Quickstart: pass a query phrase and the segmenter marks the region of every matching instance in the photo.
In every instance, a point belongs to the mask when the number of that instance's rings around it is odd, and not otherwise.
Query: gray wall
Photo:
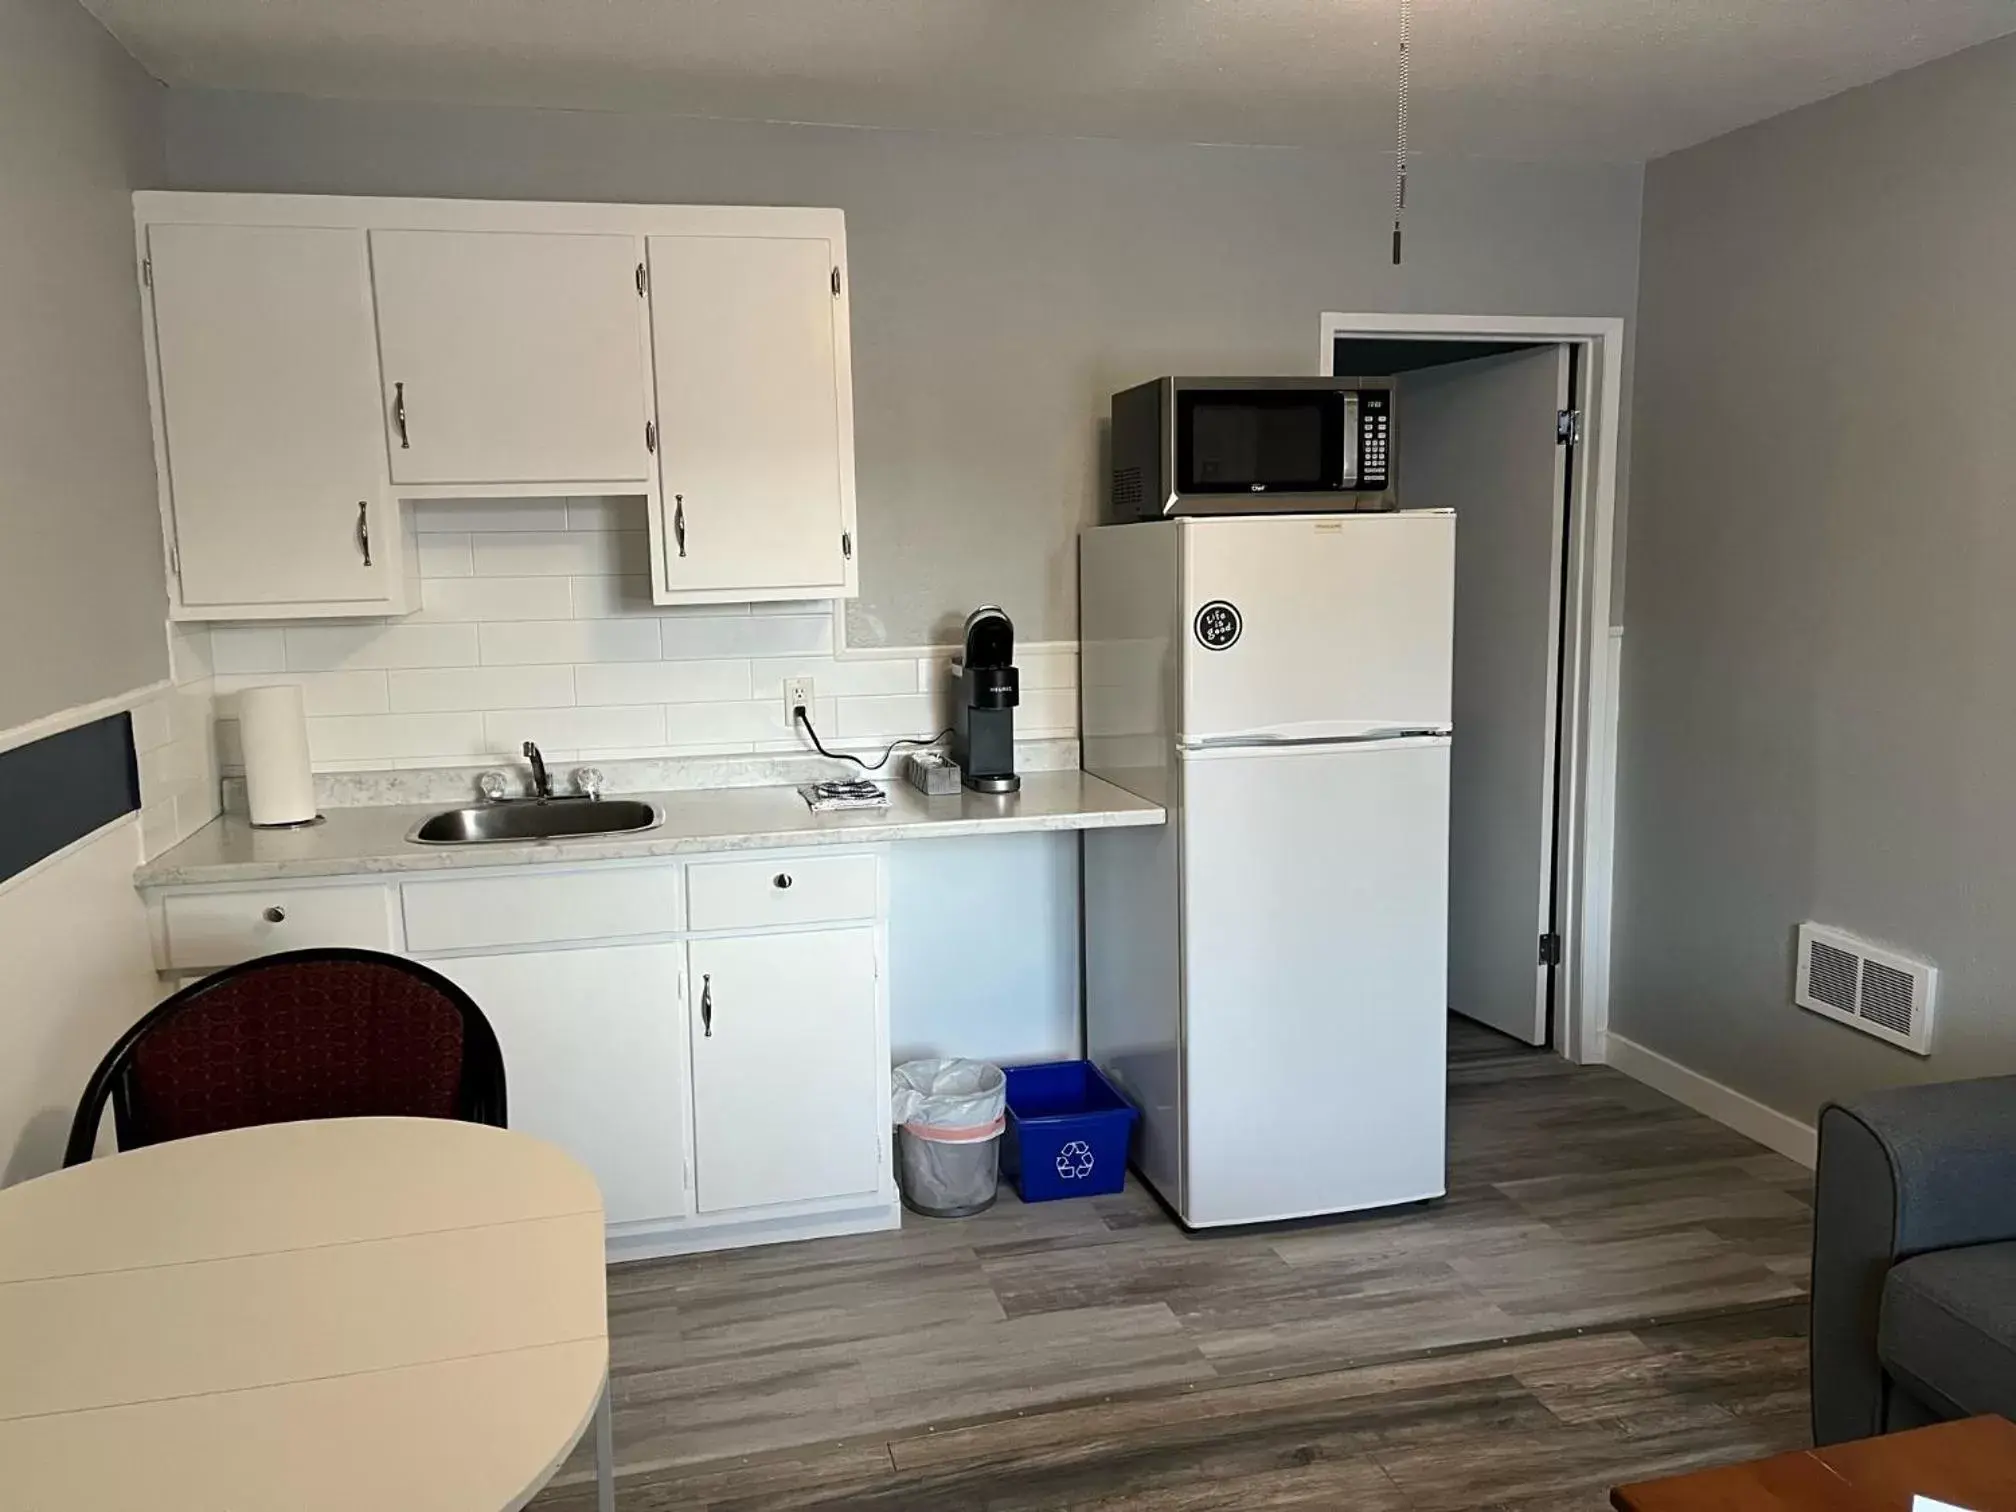
[[[975,602],[1003,602],[1026,641],[1075,636],[1075,531],[1095,514],[1106,398],[1113,389],[1164,372],[1315,372],[1318,316],[1323,309],[1628,315],[1636,295],[1640,169],[1421,162],[1412,180],[1407,265],[1389,266],[1389,161],[1385,156],[720,123],[666,116],[361,103],[176,91],[168,103],[170,175],[182,188],[607,200],[834,204],[849,214],[863,569],[849,634],[857,645],[945,642]]]
[[[1622,729],[1617,947],[1612,1029],[1804,1121],[1825,1098],[1889,1083],[2016,1071],[2016,810],[2008,777],[2016,759],[2016,39],[2002,41],[1875,84],[1652,164],[1647,174]],[[1929,1064],[1793,1008],[1789,998],[1794,925],[1811,917],[1929,954],[1943,970],[1937,1052]]]
[[[158,122],[163,92],[73,0],[0,0],[0,283],[0,530],[0,732],[75,705],[119,694],[167,675],[161,538],[145,386],[129,190],[162,181]]]

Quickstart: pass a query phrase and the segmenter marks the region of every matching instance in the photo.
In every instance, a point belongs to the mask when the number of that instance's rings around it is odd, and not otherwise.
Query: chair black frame
[[[460,1010],[463,1032],[462,1074],[457,1093],[457,1119],[501,1128],[507,1126],[506,1081],[501,1049],[489,1020],[470,996],[456,983],[421,963],[385,952],[347,947],[318,947],[266,955],[227,967],[183,987],[145,1014],[115,1042],[90,1077],[73,1120],[63,1164],[67,1168],[91,1160],[107,1101],[112,1103],[119,1148],[126,1149],[133,1124],[131,1061],[136,1047],[161,1023],[226,982],[275,967],[334,962],[368,963],[396,970],[433,988]]]

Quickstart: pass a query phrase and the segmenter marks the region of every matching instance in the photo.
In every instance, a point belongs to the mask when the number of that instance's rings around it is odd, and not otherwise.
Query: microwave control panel
[[[1391,390],[1359,390],[1357,410],[1357,489],[1363,491],[1383,490],[1388,486],[1391,409]]]

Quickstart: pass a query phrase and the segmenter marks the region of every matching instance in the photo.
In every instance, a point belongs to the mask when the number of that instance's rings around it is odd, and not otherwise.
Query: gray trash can
[[[893,1080],[893,1113],[898,1126],[897,1173],[904,1204],[922,1215],[951,1218],[969,1216],[992,1206],[997,1191],[1000,1143],[1005,1123],[1005,1078],[999,1068],[977,1061],[934,1060],[911,1062],[897,1068]]]

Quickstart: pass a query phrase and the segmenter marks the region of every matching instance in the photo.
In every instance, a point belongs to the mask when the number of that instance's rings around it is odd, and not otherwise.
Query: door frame
[[[1574,458],[1568,559],[1564,566],[1565,674],[1561,690],[1562,756],[1557,813],[1556,917],[1564,923],[1564,954],[1556,979],[1555,1050],[1581,1064],[1602,1064],[1609,1009],[1619,663],[1612,624],[1612,591],[1626,321],[1621,317],[1554,317],[1325,312],[1319,318],[1318,375],[1331,375],[1338,338],[1563,343],[1581,349],[1583,436]]]

